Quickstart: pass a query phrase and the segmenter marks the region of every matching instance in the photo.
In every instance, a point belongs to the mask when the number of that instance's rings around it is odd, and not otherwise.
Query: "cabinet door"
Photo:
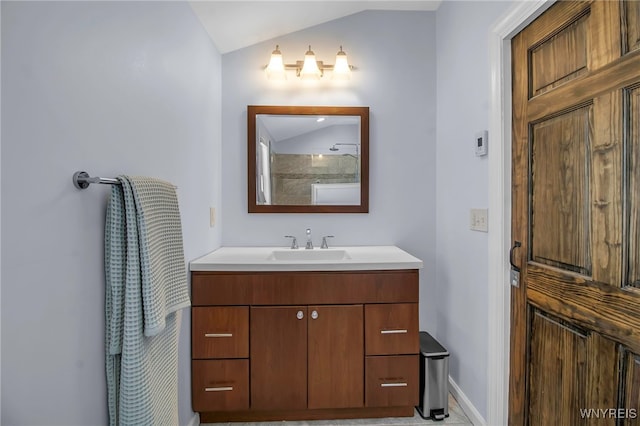
[[[307,408],[307,306],[289,306],[285,307],[250,307],[250,366],[251,408],[255,410],[303,409]]]
[[[308,336],[308,409],[362,407],[364,403],[364,350],[363,305],[347,305],[345,306],[309,306]]]

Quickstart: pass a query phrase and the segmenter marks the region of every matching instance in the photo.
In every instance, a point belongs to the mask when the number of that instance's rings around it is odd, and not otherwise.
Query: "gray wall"
[[[209,206],[220,206],[221,93],[220,84],[221,58],[187,3],[147,2],[2,2],[2,187],[2,303],[1,307],[2,361],[2,425],[99,425],[107,422],[104,362],[104,309],[103,242],[104,212],[110,187],[95,185],[81,192],[72,186],[71,173],[82,168],[94,175],[109,177],[121,174],[153,175],[177,184],[187,260],[219,247],[221,238],[220,227],[209,228]],[[184,311],[180,343],[180,418],[183,425],[193,417],[190,405],[190,327],[188,311]]]
[[[2,50],[1,243],[2,424],[41,424],[88,425],[105,423],[103,232],[104,210],[109,188],[94,186],[81,192],[71,186],[71,173],[82,168],[95,175],[141,174],[161,177],[178,184],[187,260],[224,245],[285,245],[282,235],[293,233],[302,238],[305,227],[312,227],[315,235],[336,234],[334,244],[396,244],[426,261],[421,276],[421,329],[432,331],[451,353],[451,375],[481,414],[486,417],[487,235],[468,230],[468,209],[487,207],[487,160],[473,156],[474,132],[488,128],[489,70],[486,39],[489,27],[512,4],[507,2],[444,2],[436,13],[364,12],[220,56],[187,4],[156,2],[2,2]],[[248,215],[246,195],[246,108],[247,104],[320,105],[367,105],[371,107],[371,207],[367,215]],[[324,81],[310,86],[293,79],[283,84],[267,81],[261,70],[277,42],[287,62],[301,59],[309,42],[319,58],[332,64],[340,43],[358,69],[347,84]],[[189,315],[183,317],[180,375],[180,423],[190,421]],[[209,206],[218,208],[217,227],[209,228]]]
[[[429,330],[435,329],[435,301],[433,294],[435,283],[434,251],[435,247],[435,109],[436,83],[435,48],[435,14],[431,12],[363,12],[223,55],[222,68],[223,174],[223,245],[287,245],[283,235],[296,235],[303,240],[305,228],[312,227],[315,245],[319,245],[321,236],[331,234],[335,245],[395,244],[422,259],[426,265],[421,274],[421,328]],[[247,177],[246,173],[247,139],[246,107],[251,104],[264,105],[342,105],[370,107],[370,212],[366,214],[247,214]],[[358,68],[346,84],[325,80],[308,85],[292,76],[285,82],[268,81],[262,70],[277,43],[287,64],[302,59],[310,43],[318,59],[332,64],[340,44],[348,54],[350,63]]]
[[[488,208],[488,157],[474,157],[475,132],[488,129],[488,114],[490,81],[488,53],[488,36],[490,27],[512,4],[508,2],[442,2],[437,14],[437,173],[436,182],[437,194],[435,202],[437,227],[436,236],[436,287],[433,295],[438,301],[436,307],[437,323],[436,337],[450,352],[450,375],[484,418],[486,417],[488,313],[487,309],[488,275],[487,234],[469,230],[469,208]],[[487,148],[491,151],[491,134]]]

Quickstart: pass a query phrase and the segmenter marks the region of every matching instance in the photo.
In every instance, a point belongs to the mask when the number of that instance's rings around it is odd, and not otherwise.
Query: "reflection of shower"
[[[336,143],[331,147],[330,146],[329,150],[335,152],[340,150],[341,149],[337,147],[339,146],[354,146],[355,148],[356,154],[356,158],[359,154],[359,144],[353,143]]]
[[[354,174],[355,178],[355,182],[359,182],[359,144],[353,143],[336,143],[328,149],[334,152],[341,150],[337,146],[354,146],[355,148],[356,155],[351,154],[347,153],[341,154],[344,156],[349,156],[355,159],[355,172]]]
[[[341,149],[337,147],[340,146],[354,146],[356,151],[356,155],[358,155],[359,148],[359,144],[353,143],[336,143],[331,147],[328,149],[331,151],[338,151]]]

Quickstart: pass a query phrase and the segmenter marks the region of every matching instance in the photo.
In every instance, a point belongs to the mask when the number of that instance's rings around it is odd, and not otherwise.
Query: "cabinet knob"
[[[301,310],[297,312],[296,316],[298,320],[300,320],[304,318],[304,314]]]
[[[317,311],[315,310],[313,310],[311,314],[311,318],[314,319],[314,320],[318,318],[318,316],[319,316]]]

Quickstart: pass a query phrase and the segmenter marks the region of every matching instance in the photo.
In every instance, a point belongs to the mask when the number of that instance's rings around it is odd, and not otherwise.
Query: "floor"
[[[464,413],[453,396],[449,395],[449,416],[441,421],[424,420],[416,411],[414,417],[400,418],[359,419],[339,420],[299,421],[264,422],[248,423],[201,423],[202,426],[210,425],[221,426],[219,425],[242,426],[340,426],[344,425],[365,426],[411,426],[434,425],[447,425],[472,426],[471,422]]]

